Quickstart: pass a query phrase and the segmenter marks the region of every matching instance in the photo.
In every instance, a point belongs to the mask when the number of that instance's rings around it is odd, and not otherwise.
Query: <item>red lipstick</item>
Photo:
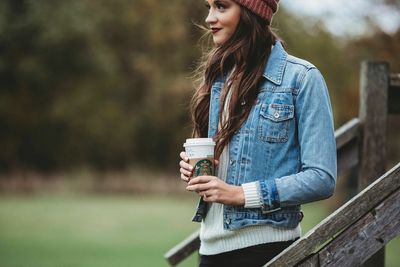
[[[213,34],[217,33],[220,29],[221,31],[221,28],[212,27],[211,30]]]

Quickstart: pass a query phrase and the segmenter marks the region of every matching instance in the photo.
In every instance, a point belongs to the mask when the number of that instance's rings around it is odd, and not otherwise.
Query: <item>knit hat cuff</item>
[[[278,5],[276,0],[262,0],[258,1],[252,0],[234,0],[251,11],[269,22],[271,22],[273,14],[277,11]]]

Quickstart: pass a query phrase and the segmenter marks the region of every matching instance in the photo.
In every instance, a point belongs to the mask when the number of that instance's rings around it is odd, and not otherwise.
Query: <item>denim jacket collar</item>
[[[287,61],[288,54],[287,53],[284,49],[280,41],[276,41],[276,42],[272,50],[268,61],[263,74],[264,77],[277,85],[281,85],[283,76]]]

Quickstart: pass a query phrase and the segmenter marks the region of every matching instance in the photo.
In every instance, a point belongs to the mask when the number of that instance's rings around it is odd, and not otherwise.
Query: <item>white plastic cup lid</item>
[[[184,143],[183,147],[194,146],[215,146],[215,143],[212,138],[189,138],[191,139],[186,139],[186,143]]]
[[[214,157],[214,152],[215,142],[211,139],[213,138],[192,138],[190,139],[186,139],[186,143],[184,143],[185,150],[188,157],[191,158],[205,158]]]

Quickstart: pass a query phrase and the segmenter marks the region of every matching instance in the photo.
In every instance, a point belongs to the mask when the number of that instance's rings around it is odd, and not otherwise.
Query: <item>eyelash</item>
[[[225,6],[220,4],[216,4],[217,8],[217,9],[221,10],[219,9],[223,9],[223,10],[227,8]]]
[[[221,9],[223,10],[227,8],[223,5],[218,3],[216,4],[215,4],[218,10],[222,10]],[[209,10],[211,8],[209,4],[207,3],[206,2],[205,7]]]

